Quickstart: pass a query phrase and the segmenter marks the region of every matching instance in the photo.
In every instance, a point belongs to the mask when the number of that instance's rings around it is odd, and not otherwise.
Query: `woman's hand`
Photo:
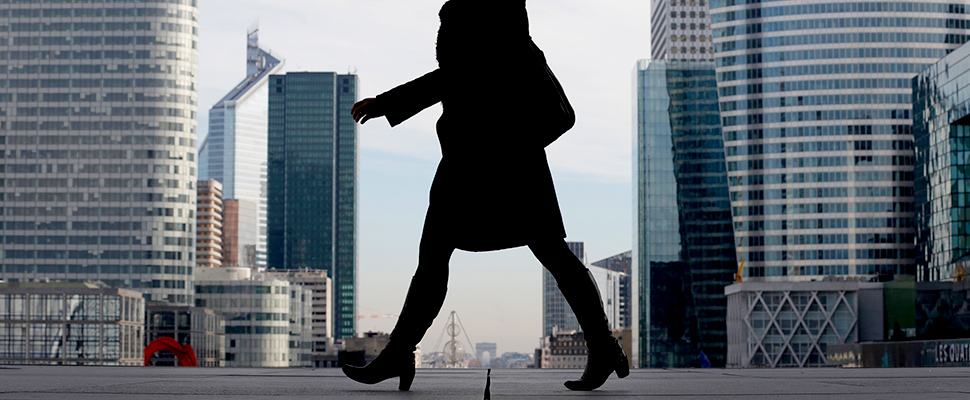
[[[385,116],[385,113],[380,108],[378,100],[375,98],[366,98],[354,104],[351,111],[353,117],[356,122],[363,124],[368,120],[372,118]]]

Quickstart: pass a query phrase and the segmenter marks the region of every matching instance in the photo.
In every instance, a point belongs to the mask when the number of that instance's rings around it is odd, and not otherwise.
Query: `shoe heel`
[[[411,385],[413,381],[415,374],[415,370],[411,369],[403,373],[400,377],[399,391],[409,391]]]
[[[622,356],[617,362],[615,368],[616,374],[618,378],[624,378],[628,376],[630,372],[629,369],[629,362],[627,356]]]

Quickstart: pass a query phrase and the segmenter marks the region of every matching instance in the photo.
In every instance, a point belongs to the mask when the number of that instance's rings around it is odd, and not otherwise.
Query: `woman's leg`
[[[446,233],[442,231],[429,210],[420,242],[418,266],[410,285],[403,308],[389,338],[389,342],[380,355],[365,367],[344,366],[343,371],[350,378],[361,383],[374,384],[393,377],[401,377],[399,389],[403,391],[409,390],[415,371],[414,351],[417,345],[430,327],[442,307],[447,290],[449,260],[455,249],[448,240]]]
[[[584,334],[588,350],[588,359],[586,369],[579,381],[566,381],[567,388],[574,390],[592,390],[602,385],[614,370],[621,379],[629,373],[628,360],[622,348],[612,335],[597,287],[590,272],[585,266],[570,250],[562,238],[536,243],[529,246],[533,253],[544,267],[552,274],[567,302],[575,314]]]

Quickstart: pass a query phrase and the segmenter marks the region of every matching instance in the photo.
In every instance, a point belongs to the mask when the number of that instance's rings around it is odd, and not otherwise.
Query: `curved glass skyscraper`
[[[53,2],[38,0],[5,1],[0,12],[0,126],[0,235],[3,241],[0,257],[0,279],[102,280],[112,286],[142,290],[148,299],[192,304],[195,255],[196,147],[198,7],[195,0]]]
[[[968,17],[963,3],[896,1],[816,1],[712,0],[711,9],[718,86],[738,259],[744,261],[745,276],[775,279],[806,279],[823,275],[867,275],[881,273],[914,274],[912,80],[916,74],[967,40]]]

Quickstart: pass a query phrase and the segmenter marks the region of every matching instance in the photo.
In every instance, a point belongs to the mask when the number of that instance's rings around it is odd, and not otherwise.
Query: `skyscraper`
[[[962,3],[897,1],[795,4],[729,0],[713,0],[711,6],[719,90],[738,258],[744,261],[744,276],[779,280],[796,280],[824,276],[870,275],[879,273],[914,274],[912,87],[913,76],[967,40],[968,15]]]
[[[574,313],[566,301],[555,279],[549,271],[544,268],[542,269],[543,295],[543,336],[548,336],[552,335],[554,330],[565,331],[581,330]],[[578,242],[572,241],[566,243],[568,247],[584,264],[586,263],[585,242]]]
[[[638,64],[636,77],[637,97],[635,142],[636,216],[636,243],[633,269],[639,292],[636,333],[640,365],[647,368],[698,366],[702,351],[713,365],[724,365],[726,353],[726,299],[723,289],[730,283],[735,267],[731,218],[713,62],[703,60],[675,61],[642,60]]]
[[[323,269],[333,279],[333,329],[335,338],[354,337],[356,328],[357,204],[357,127],[349,111],[356,100],[358,76],[305,72],[271,76],[269,99],[269,172],[268,265],[278,269]]]
[[[652,0],[651,27],[651,58],[657,60],[679,61],[712,59],[714,54],[708,0]]]
[[[970,74],[970,45],[964,45],[922,72],[914,78],[914,130],[916,153],[915,179],[916,237],[917,248],[916,267],[918,281],[934,281],[965,280],[970,273],[970,117],[970,108],[967,103],[970,93],[965,82]],[[955,305],[954,310],[963,308]]]
[[[219,182],[213,179],[198,181],[197,204],[196,254],[197,266],[201,268],[219,267],[223,265],[223,249],[222,245],[223,221],[223,202],[221,190],[222,186]]]
[[[114,287],[133,288],[144,292],[146,299],[191,304],[193,268],[195,264],[196,132],[198,9],[194,0],[141,1],[134,3],[94,0],[82,3],[26,0],[5,4],[0,12],[0,41],[4,42],[0,103],[4,118],[0,123],[3,164],[0,168],[0,197],[4,213],[0,234],[3,238],[0,279],[23,280],[39,277],[64,280],[101,280]]]
[[[268,88],[267,81],[270,74],[279,73],[283,68],[284,62],[258,46],[258,29],[254,28],[249,31],[247,38],[247,76],[215,105],[209,111],[209,131],[200,148],[200,159],[199,170],[201,179],[215,179],[222,183],[224,198],[239,200],[240,211],[255,208],[256,213],[238,213],[240,234],[235,245],[240,253],[255,252],[257,265],[247,265],[251,258],[241,257],[235,260],[240,263],[226,265],[249,267],[266,267],[267,160],[268,122]],[[256,238],[256,242],[251,242],[252,237]]]

